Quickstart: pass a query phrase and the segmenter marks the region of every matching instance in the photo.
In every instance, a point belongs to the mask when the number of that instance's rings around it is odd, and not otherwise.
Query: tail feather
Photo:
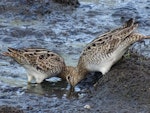
[[[137,41],[139,41],[143,39],[150,39],[150,36],[146,36],[139,33],[132,33],[128,38],[127,40],[131,43],[133,43]]]
[[[127,38],[126,37],[130,36],[134,31],[136,28],[137,30],[138,24],[133,22],[135,21],[134,20],[130,20],[126,23],[126,27],[125,27],[122,29],[117,32],[119,33],[116,33],[120,38],[121,39],[123,40]]]
[[[12,58],[19,63],[22,64],[23,61],[24,63],[24,60],[22,59],[24,59],[20,50],[19,49],[9,48],[8,47],[8,52],[4,52],[3,54],[4,56],[8,56]]]
[[[134,20],[132,17],[131,19],[130,19],[126,22],[124,26],[127,27],[129,27],[133,25],[135,21]]]
[[[139,33],[133,33],[133,38],[137,39],[137,41],[143,39],[149,39],[150,37],[150,36],[146,36]]]
[[[9,52],[6,52],[2,53],[2,55],[6,56],[10,56]]]
[[[145,39],[150,39],[150,36],[145,36]]]
[[[145,36],[139,33],[132,33],[127,37],[126,37],[124,41],[122,43],[123,46],[127,47],[134,43],[143,39],[150,39],[150,36]]]
[[[14,55],[19,53],[19,50],[18,49],[10,48],[9,46],[8,51],[9,52],[4,52],[3,55],[7,56],[14,57]]]
[[[11,52],[15,53],[21,51],[18,49],[10,48],[9,46],[8,51]]]

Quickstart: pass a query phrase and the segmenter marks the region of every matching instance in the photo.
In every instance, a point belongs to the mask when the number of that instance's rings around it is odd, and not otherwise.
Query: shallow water
[[[63,5],[54,3],[50,4],[46,4],[44,1],[41,5],[37,2],[32,5],[27,5],[24,0],[17,1],[13,0],[2,0],[0,3],[0,53],[7,51],[8,47],[20,48],[27,47],[40,47],[49,49],[54,51],[58,53],[63,56],[65,60],[67,65],[75,66],[77,64],[79,56],[84,46],[91,41],[100,34],[115,28],[122,25],[122,23],[132,17],[136,19],[139,23],[138,31],[143,34],[150,35],[150,0],[86,0],[80,0],[81,5],[77,8],[73,8],[68,6]],[[56,101],[61,102],[60,98],[67,99],[67,95],[69,87],[67,83],[56,78],[52,78],[43,84],[41,85],[34,85],[36,84],[28,85],[26,78],[26,73],[24,69],[10,58],[0,55],[0,74],[1,72],[0,81],[0,85],[1,87],[5,86],[18,87],[22,89],[21,94],[25,93],[30,94],[34,93],[35,94],[47,96],[52,98]],[[144,40],[143,42],[134,44],[130,49],[135,53],[145,56],[146,58],[150,58],[150,40]],[[79,98],[83,97],[85,93],[81,93]],[[76,90],[80,92],[80,88],[77,87]],[[0,101],[0,105],[4,105]]]

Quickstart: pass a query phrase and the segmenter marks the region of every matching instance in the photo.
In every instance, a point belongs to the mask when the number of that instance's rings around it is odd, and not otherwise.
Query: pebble
[[[91,109],[91,106],[87,104],[83,107],[86,109]]]

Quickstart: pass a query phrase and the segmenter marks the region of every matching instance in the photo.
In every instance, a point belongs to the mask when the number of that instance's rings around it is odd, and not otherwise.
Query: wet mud
[[[53,112],[64,112],[68,113],[73,112],[93,113],[94,112],[109,113],[113,112],[114,113],[120,112],[121,113],[131,113],[135,112],[140,113],[140,112],[149,113],[150,109],[150,60],[143,57],[132,54],[130,57],[125,57],[119,61],[116,65],[114,65],[109,73],[102,77],[101,74],[96,72],[96,76],[99,75],[96,80],[93,76],[95,73],[88,74],[90,75],[82,81],[78,85],[79,90],[73,93],[69,93],[69,88],[65,82],[66,81],[61,81],[54,83],[46,81],[41,84],[28,84],[26,88],[20,87],[14,87],[7,85],[3,83],[0,83],[0,95],[1,93],[0,100],[1,100],[0,104],[4,106],[12,106],[19,110],[23,110],[25,113],[40,112],[46,113]],[[91,107],[86,108],[87,105]]]
[[[89,73],[88,76],[77,85],[74,92],[69,91],[70,86],[59,78],[55,77],[48,79],[41,84],[27,84],[26,71],[11,58],[5,57],[1,54],[9,47],[19,48],[28,47],[43,47],[54,51],[63,56],[67,64],[75,66],[77,63],[81,52],[84,46],[100,34],[121,25],[126,20],[132,17],[138,21],[139,25],[138,31],[143,34],[150,35],[150,1],[146,0],[106,0],[105,2],[101,0],[93,0],[95,1],[85,0],[79,1],[80,5],[76,7],[58,3],[51,1],[49,2],[45,0],[41,1],[36,1],[29,5],[26,0],[2,0],[0,3],[0,113],[55,113],[99,113],[150,113],[150,40],[146,40],[133,44],[120,61],[114,65],[108,73],[104,77],[98,72]]]

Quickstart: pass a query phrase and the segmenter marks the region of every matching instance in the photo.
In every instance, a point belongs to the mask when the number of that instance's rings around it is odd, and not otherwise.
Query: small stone
[[[87,105],[84,106],[85,109],[90,109],[91,107],[91,106],[87,104]]]

